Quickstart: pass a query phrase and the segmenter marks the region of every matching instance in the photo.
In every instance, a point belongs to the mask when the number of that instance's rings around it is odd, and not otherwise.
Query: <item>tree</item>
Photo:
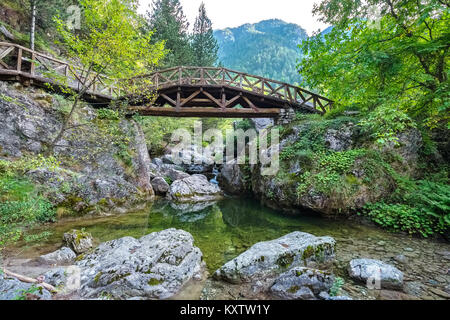
[[[165,48],[169,51],[165,58],[161,63],[162,67],[171,67],[181,65],[190,65],[192,60],[192,54],[189,39],[188,29],[189,25],[185,16],[179,0],[154,0],[152,7],[152,11],[147,11],[147,32],[154,33],[153,40],[157,42],[160,41],[165,41]]]
[[[67,50],[67,55],[74,60],[81,63],[81,72],[79,76],[80,87],[78,92],[71,92],[73,101],[69,114],[64,120],[63,125],[54,139],[51,148],[57,145],[65,132],[73,128],[70,123],[82,97],[93,84],[98,83],[101,73],[116,80],[116,84],[123,92],[132,93],[135,88],[126,80],[148,72],[157,65],[164,55],[163,42],[151,43],[151,33],[144,34],[140,31],[144,21],[136,14],[137,1],[133,0],[80,0],[83,14],[83,33],[79,34],[69,29],[65,22],[59,18],[55,18],[57,29]],[[116,79],[125,79],[120,82]]]
[[[193,53],[194,57],[193,61],[196,66],[213,66],[217,62],[218,58],[218,44],[213,34],[212,24],[206,13],[205,4],[202,2],[199,8],[199,14],[195,21],[194,28],[192,46]]]
[[[305,81],[305,85],[320,91],[335,100],[342,106],[350,107],[380,115],[394,111],[398,113],[394,118],[402,118],[409,122],[400,112],[413,118],[419,125],[426,125],[431,128],[448,126],[450,99],[449,71],[448,67],[450,42],[449,16],[449,3],[445,0],[428,0],[424,1],[410,0],[323,0],[314,8],[314,14],[319,16],[321,20],[334,26],[332,31],[325,35],[319,34],[303,44],[302,49],[305,57],[299,65],[299,70]]]

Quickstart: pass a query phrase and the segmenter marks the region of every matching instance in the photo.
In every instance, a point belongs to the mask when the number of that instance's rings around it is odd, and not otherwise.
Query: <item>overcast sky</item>
[[[236,27],[246,23],[255,23],[263,20],[277,18],[291,23],[295,23],[301,26],[311,35],[313,31],[320,29],[324,29],[328,26],[319,22],[316,17],[313,17],[312,12],[313,4],[320,0],[204,0],[206,7],[207,13],[212,21],[214,29],[222,29],[228,27]],[[202,0],[184,0],[180,0],[185,14],[190,23],[191,28],[198,13],[198,8]],[[139,0],[141,5],[140,12],[143,13],[148,10],[152,0]]]

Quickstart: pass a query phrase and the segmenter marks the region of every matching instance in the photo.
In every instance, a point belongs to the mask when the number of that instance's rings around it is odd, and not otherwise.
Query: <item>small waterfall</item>
[[[215,165],[212,170],[212,172],[213,178],[209,181],[212,183],[218,185],[217,177],[219,173],[219,171],[216,167]]]

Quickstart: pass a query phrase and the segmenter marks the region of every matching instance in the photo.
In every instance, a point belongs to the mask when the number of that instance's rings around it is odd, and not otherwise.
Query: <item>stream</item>
[[[360,284],[354,283],[347,275],[346,269],[349,261],[355,258],[370,258],[382,260],[395,266],[404,272],[406,296],[422,299],[443,299],[447,298],[444,288],[450,284],[449,260],[450,256],[450,244],[436,240],[420,239],[400,234],[390,233],[379,228],[364,224],[359,221],[326,219],[311,215],[289,216],[278,211],[261,206],[255,199],[226,199],[216,203],[178,205],[162,199],[148,205],[145,209],[125,214],[99,217],[67,218],[35,230],[35,232],[52,231],[51,236],[46,240],[33,244],[20,244],[8,251],[17,259],[29,259],[55,250],[60,247],[63,233],[71,229],[84,229],[92,234],[97,243],[128,236],[138,238],[149,233],[170,228],[182,229],[192,234],[195,240],[195,245],[201,249],[210,275],[226,262],[240,254],[257,242],[274,239],[294,231],[301,231],[320,236],[333,236],[337,242],[336,249],[336,260],[332,267],[335,274],[345,279],[344,292],[355,298],[366,299],[380,298]]]

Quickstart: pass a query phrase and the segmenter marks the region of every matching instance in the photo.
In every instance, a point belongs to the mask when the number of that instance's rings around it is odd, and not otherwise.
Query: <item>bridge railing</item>
[[[5,42],[0,42],[0,74],[4,76],[10,76],[19,78],[62,86],[66,86],[76,91],[80,91],[85,83],[92,82],[88,88],[88,94],[100,95],[111,98],[120,96],[120,91],[115,85],[115,80],[101,74],[90,74],[88,79],[83,75],[87,73],[80,67],[50,56],[32,50],[16,44]]]
[[[204,67],[177,67],[159,71],[141,78],[148,78],[152,84],[154,90],[158,90],[178,85],[183,86],[189,85],[202,86],[226,86],[233,87],[252,92],[263,97],[272,97],[295,107],[304,106],[311,107],[323,113],[329,111],[333,106],[333,101],[325,97],[302,88],[278,81],[257,76],[224,68]]]
[[[121,92],[118,85],[119,81],[125,81],[133,84],[134,91],[148,93],[176,85],[228,86],[254,93],[262,98],[267,97],[278,100],[295,108],[304,107],[314,108],[323,114],[333,107],[333,101],[325,97],[302,88],[278,81],[224,68],[206,67],[177,67],[155,72],[149,75],[141,76],[130,79],[113,79],[101,74],[91,74],[92,79],[97,78],[89,86],[87,94],[95,95],[103,98],[112,99],[120,97],[123,93],[129,96],[130,92]],[[86,81],[85,70],[77,65],[37,52],[16,44],[5,42],[0,42],[0,76],[4,77],[29,80],[47,84],[66,86],[76,91],[80,91]]]

